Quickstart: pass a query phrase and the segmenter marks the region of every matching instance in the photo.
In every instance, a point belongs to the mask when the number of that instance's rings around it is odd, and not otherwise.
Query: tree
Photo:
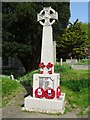
[[[62,58],[64,59],[72,57],[75,58],[79,59],[80,58],[84,58],[85,56],[85,49],[89,44],[90,43],[88,39],[88,35],[86,30],[84,29],[85,27],[83,23],[82,25],[82,23],[78,21],[78,19],[73,23],[75,24],[70,23],[68,27],[67,27],[65,31],[62,35],[63,36],[59,36],[58,38],[58,42],[57,40],[58,44],[58,47],[57,52],[58,50],[57,56],[61,57],[58,59]]]
[[[37,21],[37,13],[38,13],[44,8],[42,7],[50,6],[54,9],[59,13],[59,19],[57,23],[56,21],[54,25],[53,26],[54,30],[53,35],[54,33],[54,41],[56,37],[57,36],[63,32],[66,27],[67,26],[70,15],[69,2],[65,3],[57,2],[59,3],[50,3],[40,2],[32,3],[34,2],[20,3],[9,2],[7,3],[2,3],[2,38],[3,42],[2,49],[3,55],[8,56],[12,56],[16,55],[20,60],[25,68],[27,72],[37,68],[40,61],[41,48],[42,38],[42,27]]]

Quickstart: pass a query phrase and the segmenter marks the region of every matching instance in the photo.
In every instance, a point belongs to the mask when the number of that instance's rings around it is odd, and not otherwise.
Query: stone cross
[[[55,13],[55,9],[54,11],[51,7],[44,7],[42,11],[37,15],[37,21],[39,21],[41,25],[46,26],[52,25],[55,21],[56,20],[58,20],[58,15],[56,11]],[[43,23],[43,21],[44,21],[44,22]]]
[[[53,64],[54,64],[54,55],[53,50],[54,52],[53,47],[53,37],[52,26],[51,26],[55,21],[56,20],[58,19],[58,13],[50,7],[44,7],[42,11],[37,15],[37,22],[38,20],[40,24],[43,25],[42,41],[42,45],[41,56],[41,64],[43,62],[46,66],[49,62]],[[48,73],[48,72],[47,68],[44,68],[44,73]],[[52,68],[52,73],[54,73],[54,65]]]

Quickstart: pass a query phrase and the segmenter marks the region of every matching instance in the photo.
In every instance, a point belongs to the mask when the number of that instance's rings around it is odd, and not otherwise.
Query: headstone
[[[60,63],[62,67],[63,60],[61,57],[60,62]]]
[[[58,73],[54,73],[54,56],[53,43],[53,39],[52,26],[51,26],[58,18],[58,13],[50,7],[44,7],[42,11],[38,14],[38,20],[41,25],[43,25],[42,42],[41,59],[39,66],[40,68],[40,74],[34,74],[33,77],[33,97],[29,96],[25,98],[25,109],[28,111],[35,111],[48,112],[52,113],[53,112],[55,113],[59,112],[63,113],[64,111],[64,107],[65,93],[63,93],[61,92],[60,81],[60,74]],[[49,20],[52,19],[52,21]],[[42,21],[43,19],[44,21],[44,22]]]
[[[73,64],[78,63],[77,59],[66,59],[66,63],[71,64]]]
[[[13,81],[15,79],[13,74],[11,74],[10,77]]]

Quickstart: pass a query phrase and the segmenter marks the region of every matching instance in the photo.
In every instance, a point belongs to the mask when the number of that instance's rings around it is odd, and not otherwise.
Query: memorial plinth
[[[34,111],[38,112],[51,113],[59,113],[63,114],[64,112],[64,108],[65,104],[64,106],[65,102],[64,104],[65,97],[65,93],[61,93],[61,95],[59,99],[52,99],[54,100],[49,99],[51,100],[43,98],[44,99],[42,99],[29,96],[25,98],[25,107],[26,111]]]
[[[33,97],[29,96],[25,98],[24,103],[24,104],[26,111],[34,111],[50,113],[58,113],[58,112],[63,114],[64,110],[65,97],[65,93],[62,93],[60,83],[60,74],[58,73],[54,73],[54,61],[53,44],[53,40],[52,27],[51,25],[58,19],[58,15],[57,12],[50,7],[45,7],[38,15],[38,21],[39,21],[41,25],[43,25],[42,42],[41,57],[41,61],[39,65],[40,69],[40,74],[34,74],[33,77]],[[52,21],[49,20],[52,19]],[[44,20],[44,22],[41,21]]]

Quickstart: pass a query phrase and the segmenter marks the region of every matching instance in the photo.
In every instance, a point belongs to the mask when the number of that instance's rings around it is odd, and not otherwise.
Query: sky
[[[80,22],[87,23],[88,21],[88,0],[83,0],[82,1],[83,1],[85,2],[81,2],[80,3],[81,0],[79,0],[77,1],[80,1],[78,2],[76,1],[78,0],[75,0],[71,0],[70,5],[71,16],[69,20],[69,21],[73,23],[73,21],[74,23],[77,18],[78,18]]]

